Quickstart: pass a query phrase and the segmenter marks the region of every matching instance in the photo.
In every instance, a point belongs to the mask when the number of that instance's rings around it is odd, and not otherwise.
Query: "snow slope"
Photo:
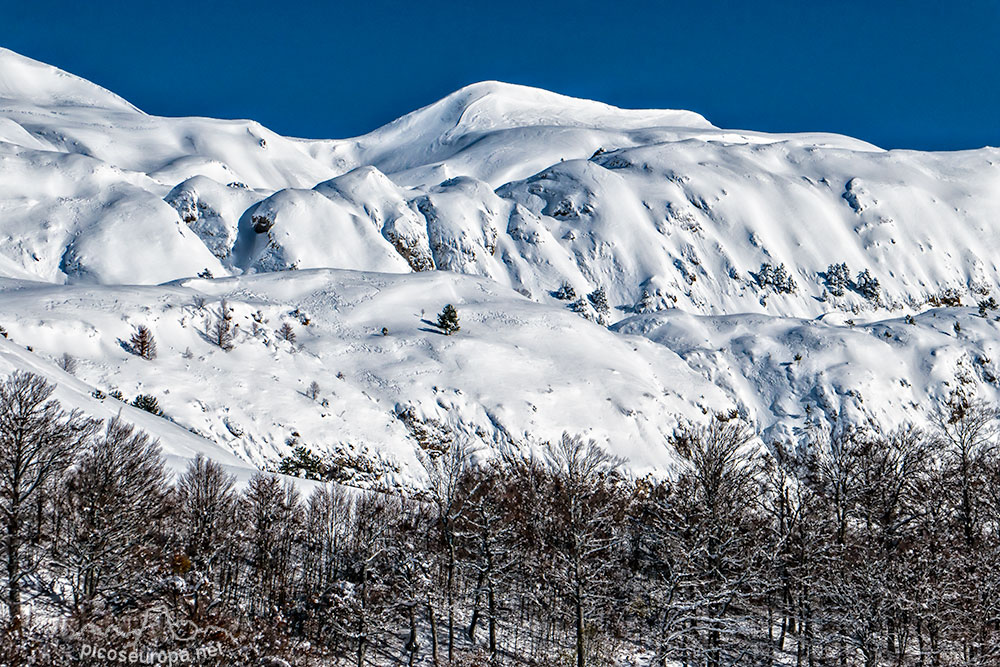
[[[108,393],[117,388],[128,399],[140,393],[155,395],[168,417],[226,450],[228,454],[262,467],[301,443],[318,452],[342,452],[386,461],[386,475],[398,482],[418,481],[413,438],[406,422],[415,420],[433,432],[482,446],[525,451],[568,430],[595,438],[643,470],[653,470],[668,461],[664,442],[679,418],[700,419],[706,411],[732,408],[724,393],[693,371],[674,353],[643,338],[616,334],[561,308],[538,304],[484,279],[443,272],[423,273],[413,276],[320,270],[263,274],[227,280],[190,279],[161,286],[135,287],[50,286],[15,282],[0,290],[0,312],[12,342],[30,342],[36,356],[54,362],[69,352],[77,361],[76,378]],[[234,350],[225,352],[208,339],[223,298],[228,299],[238,331]],[[127,352],[127,342],[139,324],[149,327],[158,343],[158,356],[148,361]],[[459,308],[461,334],[444,337],[432,323],[445,300]],[[276,333],[284,322],[293,326],[295,342],[283,340]],[[321,387],[317,399],[306,394],[313,380]]]
[[[172,419],[247,465],[266,465],[298,443],[380,460],[394,480],[412,480],[414,420],[491,447],[527,447],[568,430],[593,435],[646,471],[670,464],[662,441],[677,419],[735,406],[770,438],[798,438],[811,422],[920,419],[954,384],[956,374],[994,397],[996,325],[967,308],[1000,291],[1000,149],[946,153],[888,151],[848,137],[818,133],[778,134],[720,129],[692,111],[625,110],[498,81],[474,84],[358,138],[316,141],[283,137],[252,121],[154,117],[90,82],[0,48],[0,277],[0,323],[34,354],[4,343],[10,368],[33,363],[92,403],[83,385],[157,394]],[[223,295],[236,307],[241,343],[229,354],[212,347],[204,334]],[[152,327],[161,345],[161,358],[146,363],[121,346],[139,322]],[[458,305],[464,328],[459,337],[441,337],[429,323],[448,301]],[[78,380],[68,380],[48,362],[68,352],[79,358]],[[828,266],[845,262],[850,280],[841,290],[831,287]],[[299,322],[295,345],[274,338],[285,320]],[[611,309],[599,314],[583,297],[601,288]],[[303,396],[311,380],[319,382],[328,406]],[[556,298],[563,283],[572,286],[579,300]]]
[[[191,432],[175,422],[157,417],[113,399],[99,400],[93,396],[93,387],[62,370],[53,360],[32,351],[7,339],[0,338],[0,375],[6,376],[16,371],[33,373],[44,377],[56,387],[53,397],[67,410],[77,409],[94,418],[104,420],[117,416],[149,433],[159,441],[169,468],[176,473],[182,471],[196,454],[201,453],[220,463],[243,484],[257,469],[211,439],[207,439]],[[58,335],[58,332],[46,331],[46,336]]]

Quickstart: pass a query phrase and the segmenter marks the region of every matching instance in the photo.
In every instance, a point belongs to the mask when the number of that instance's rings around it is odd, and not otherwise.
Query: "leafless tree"
[[[553,509],[546,527],[546,535],[551,542],[558,575],[564,578],[566,596],[572,609],[572,622],[575,633],[575,651],[577,667],[585,667],[588,655],[587,637],[588,617],[600,594],[606,572],[612,561],[610,557],[616,521],[621,517],[622,506],[616,488],[617,472],[623,462],[609,454],[594,441],[565,433],[557,443],[548,443],[543,455],[551,473],[551,498]]]
[[[58,498],[62,524],[57,545],[57,571],[69,581],[73,594],[73,607],[78,610],[93,603],[98,597],[114,594],[121,598],[135,593],[143,576],[148,576],[147,551],[154,545],[156,524],[163,516],[168,488],[168,477],[158,442],[117,417],[108,421],[103,434],[97,438],[83,451],[64,484]]]
[[[63,473],[96,429],[96,422],[83,417],[78,411],[66,411],[51,397],[55,387],[38,376],[24,372],[15,372],[0,383],[0,520],[3,532],[1,546],[6,568],[6,599],[11,627],[21,626],[22,581],[33,567],[29,553],[33,546],[28,539],[29,523],[43,490]]]

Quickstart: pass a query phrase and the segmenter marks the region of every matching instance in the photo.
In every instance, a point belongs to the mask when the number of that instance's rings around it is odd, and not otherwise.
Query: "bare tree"
[[[46,486],[62,474],[96,429],[96,423],[83,417],[78,411],[64,411],[56,400],[50,400],[54,387],[39,376],[24,372],[16,372],[0,383],[0,520],[2,524],[2,550],[6,567],[6,599],[11,627],[17,629],[21,624],[22,581],[31,569],[27,552],[31,546],[27,533],[30,516]]]
[[[445,599],[447,615],[448,649],[448,661],[454,660],[455,629],[456,547],[456,524],[463,513],[465,497],[461,492],[461,482],[464,474],[471,462],[472,450],[463,439],[447,443],[436,443],[438,448],[418,449],[418,458],[427,475],[429,500],[433,508],[434,518],[444,557],[445,585]]]
[[[610,557],[616,521],[620,518],[621,504],[617,502],[617,472],[623,461],[610,455],[594,441],[564,434],[557,443],[547,445],[545,456],[552,476],[550,494],[553,506],[546,529],[546,538],[551,541],[557,566],[557,575],[564,578],[566,595],[572,608],[577,667],[585,667],[588,655],[587,636],[587,621],[594,599],[598,597],[607,571],[613,563]]]
[[[306,396],[315,401],[319,396],[321,392],[320,385],[315,380],[311,382],[306,391]]]
[[[301,536],[302,508],[298,492],[290,482],[283,484],[278,476],[258,473],[251,478],[241,500],[244,529],[250,537],[250,615],[269,618],[291,598],[293,548]]]
[[[204,457],[199,452],[176,483],[177,506],[186,553],[199,568],[210,573],[233,529],[238,496],[235,489],[236,476],[226,473],[221,465]]]
[[[467,497],[466,509],[458,519],[457,533],[469,555],[469,565],[475,575],[475,584],[472,590],[472,611],[466,635],[470,642],[475,642],[477,629],[484,615],[481,603],[485,596],[485,612],[488,655],[495,659],[498,653],[498,626],[500,619],[501,591],[510,576],[516,561],[512,553],[516,538],[516,527],[512,519],[514,514],[510,505],[516,501],[509,491],[507,475],[509,469],[502,461],[492,460],[478,466],[468,468],[461,482],[462,486],[461,494]]]
[[[236,476],[226,473],[222,466],[199,453],[175,484],[175,517],[180,545],[188,562],[175,563],[175,569],[185,576],[186,588],[184,592],[192,619],[197,621],[212,607],[219,603],[220,597],[232,592],[238,572],[238,559],[236,534],[237,528],[236,512],[239,497],[235,488]]]
[[[168,480],[158,441],[116,417],[108,421],[104,433],[85,449],[67,479],[58,501],[63,521],[58,547],[60,571],[70,583],[74,597],[74,608],[80,610],[99,597],[114,593],[121,598],[134,594],[140,579],[146,574],[145,551],[153,546],[157,520],[163,517]]]
[[[678,429],[671,440],[682,465],[673,500],[677,517],[677,546],[678,566],[688,573],[682,592],[694,610],[690,637],[696,641],[689,646],[707,667],[720,667],[734,659],[726,656],[726,646],[734,647],[738,654],[747,648],[736,638],[753,620],[745,613],[749,606],[747,597],[758,585],[759,557],[765,540],[756,533],[752,512],[757,495],[753,454],[747,450],[754,434],[744,423],[713,418],[708,425],[686,425]]]

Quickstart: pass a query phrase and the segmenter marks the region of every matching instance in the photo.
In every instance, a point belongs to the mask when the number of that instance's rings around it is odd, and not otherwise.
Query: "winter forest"
[[[5,612],[0,665],[79,665],[81,646],[91,641],[131,641],[141,660],[176,645],[176,628],[216,644],[214,665],[688,665],[996,665],[1000,657],[997,587],[1000,583],[1000,456],[996,408],[957,390],[932,418],[933,430],[840,428],[813,434],[815,446],[799,451],[777,446],[764,453],[753,447],[754,433],[733,414],[678,428],[670,443],[679,456],[671,481],[637,478],[595,443],[570,435],[546,445],[540,457],[502,456],[482,460],[460,439],[424,442],[421,459],[430,483],[419,493],[405,494],[316,483],[308,493],[273,474],[258,473],[241,490],[220,465],[199,456],[175,479],[167,472],[156,440],[117,419],[98,423],[51,400],[52,386],[38,376],[18,372],[0,382],[0,506]],[[167,616],[167,624],[144,621],[152,608]]]

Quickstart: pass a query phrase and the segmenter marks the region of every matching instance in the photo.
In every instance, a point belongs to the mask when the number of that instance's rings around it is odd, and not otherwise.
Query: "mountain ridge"
[[[733,409],[772,440],[793,440],[817,424],[919,421],[961,376],[988,396],[998,397],[997,334],[988,298],[1000,293],[1000,149],[953,152],[886,151],[850,137],[819,133],[777,134],[717,128],[691,111],[627,110],[497,81],[474,84],[358,138],[322,140],[282,137],[253,121],[158,117],[143,113],[91,83],[10,52],[0,52],[0,85],[16,96],[0,99],[0,275],[0,317],[18,343],[28,340],[53,371],[63,353],[79,357],[79,379],[100,388],[114,381],[129,395],[154,385],[178,423],[228,447],[247,466],[266,466],[304,437],[295,382],[345,373],[344,405],[353,405],[378,434],[352,418],[315,417],[310,444],[317,447],[354,446],[407,461],[412,438],[397,418],[401,411],[488,446],[529,447],[564,430],[591,434],[644,469],[669,468],[672,457],[662,444],[678,421]],[[140,322],[150,327],[168,352],[154,379],[115,342]],[[205,335],[224,294],[236,305],[242,327],[237,352],[215,351]],[[241,396],[238,406],[194,397],[188,352],[217,370],[200,380],[220,396]],[[444,339],[431,323],[446,302],[473,320],[456,339]],[[246,389],[260,380],[252,369],[273,367],[285,394],[274,404]],[[330,298],[315,297],[315,324],[302,324],[300,300],[318,280]],[[301,327],[298,345],[278,343],[278,322]],[[479,363],[489,363],[502,387],[484,386],[477,373]],[[569,380],[548,386],[537,369]]]

